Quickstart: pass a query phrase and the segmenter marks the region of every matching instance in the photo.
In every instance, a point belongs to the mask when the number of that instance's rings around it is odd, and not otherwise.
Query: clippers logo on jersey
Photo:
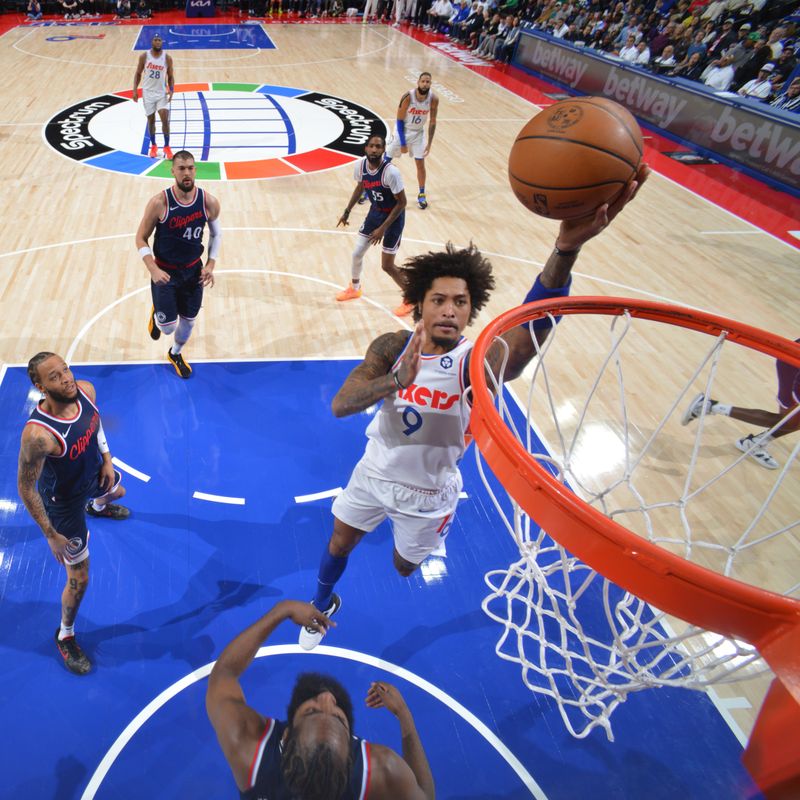
[[[195,155],[198,181],[263,179],[294,176],[338,168],[348,164],[355,166],[371,133],[386,135],[386,127],[378,114],[354,102],[329,94],[281,86],[226,82],[175,85],[170,108],[172,141]],[[88,166],[128,174],[172,180],[170,161],[155,161],[148,156],[149,139],[146,120],[140,104],[133,102],[131,89],[89,99],[57,113],[44,127],[44,138],[61,155]],[[141,89],[155,96],[165,94],[166,62],[149,54],[146,58]]]
[[[99,414],[95,411],[92,415],[86,431],[70,446],[68,455],[70,459],[74,461],[84,453],[95,435],[99,424]]]

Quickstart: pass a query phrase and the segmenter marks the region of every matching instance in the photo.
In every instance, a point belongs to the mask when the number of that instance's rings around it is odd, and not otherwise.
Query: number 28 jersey
[[[205,226],[208,220],[208,215],[205,204],[205,194],[203,189],[196,187],[193,199],[187,204],[181,203],[176,197],[172,187],[164,191],[166,203],[166,213],[156,222],[153,252],[156,263],[159,267],[167,269],[181,269],[194,266],[199,262],[204,251],[202,240]]]
[[[466,360],[473,343],[462,337],[459,343],[446,354],[422,356],[420,369],[413,383],[406,388],[387,398],[367,428],[368,443],[361,463],[372,477],[429,490],[440,490],[458,473],[458,465],[471,439],[468,432],[471,407],[464,396]],[[393,371],[399,367],[401,354],[393,367]]]

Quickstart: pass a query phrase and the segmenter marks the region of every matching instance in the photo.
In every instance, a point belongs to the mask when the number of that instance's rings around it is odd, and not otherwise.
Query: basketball
[[[601,205],[614,201],[635,176],[642,160],[643,144],[641,131],[635,118],[627,109],[609,99],[594,97],[581,97],[560,101],[541,111],[522,128],[515,141],[509,157],[509,178],[513,192],[521,203],[536,214],[558,220],[577,218],[591,214]]]

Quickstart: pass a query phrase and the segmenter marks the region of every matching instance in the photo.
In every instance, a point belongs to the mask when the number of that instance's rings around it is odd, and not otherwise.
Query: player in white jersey
[[[142,99],[147,120],[150,143],[148,155],[152,158],[159,156],[156,141],[155,116],[158,111],[165,143],[163,151],[165,159],[172,159],[173,155],[170,146],[169,106],[174,92],[174,83],[173,64],[171,56],[164,51],[162,37],[156,33],[152,40],[150,50],[140,55],[137,65],[133,87],[133,100],[138,103],[138,88],[141,80],[142,86]]]
[[[491,265],[474,246],[459,251],[449,244],[445,253],[427,253],[406,261],[404,300],[414,306],[415,332],[400,331],[379,336],[368,348],[364,361],[351,372],[331,403],[336,417],[360,413],[383,400],[382,406],[367,428],[368,444],[346,487],[333,503],[334,531],[322,555],[313,605],[329,618],[339,610],[342,599],[332,590],[346,568],[349,555],[363,537],[387,518],[392,521],[394,536],[393,564],[400,574],[407,577],[444,541],[453,519],[462,484],[458,466],[469,441],[468,365],[472,346],[461,334],[488,300],[494,284]],[[599,234],[632,198],[649,172],[645,164],[620,198],[614,204],[601,206],[593,216],[561,222],[554,249],[523,302],[569,295],[572,268],[582,245]],[[506,347],[496,341],[487,352],[487,368],[507,382],[518,377],[537,352],[534,339],[541,345],[549,333],[552,322],[548,317],[503,333]],[[305,649],[313,649],[325,635],[314,627],[302,628],[299,641]]]
[[[417,86],[403,95],[398,108],[395,131],[387,144],[387,155],[393,159],[404,153],[409,153],[415,160],[419,188],[418,205],[422,210],[428,207],[425,186],[426,178],[425,159],[429,154],[435,131],[438,108],[438,97],[431,91],[432,77],[429,72],[422,72],[419,77]],[[427,135],[425,129],[426,120],[428,124]]]

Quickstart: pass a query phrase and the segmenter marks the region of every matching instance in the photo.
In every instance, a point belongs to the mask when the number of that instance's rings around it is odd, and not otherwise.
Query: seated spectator
[[[117,0],[116,7],[116,16],[120,19],[130,19],[132,11],[131,6],[131,0]]]
[[[742,96],[761,100],[765,100],[769,98],[773,92],[771,77],[776,65],[771,63],[767,63],[763,65],[756,78],[749,81],[739,88],[738,93]]]
[[[711,88],[721,91],[727,91],[734,79],[734,70],[731,57],[726,54],[711,62],[702,74],[702,79],[705,84]]]
[[[513,17],[509,14],[508,17],[502,20],[498,26],[497,30],[494,34],[486,36],[481,44],[475,52],[477,56],[486,59],[492,59],[495,46],[498,41],[504,40],[511,28],[513,21]]]
[[[785,81],[793,72],[797,64],[797,60],[795,56],[795,49],[793,45],[785,44],[781,55],[775,63],[775,72],[781,76],[782,81]]]
[[[651,56],[649,48],[646,42],[642,38],[636,46],[637,54],[632,63],[643,68],[647,68],[649,64]]]
[[[759,39],[754,42],[753,48],[750,52],[750,56],[735,70],[735,75],[734,82],[737,87],[756,77],[762,66],[770,60],[771,51],[765,39]]]
[[[705,59],[707,51],[707,45],[703,42],[704,34],[703,30],[698,30],[694,35],[691,43],[687,49],[687,57],[696,52],[701,55],[701,59]]]
[[[483,28],[477,39],[475,46],[471,48],[473,51],[478,52],[480,48],[488,37],[492,37],[496,35],[500,25],[501,19],[499,14],[495,13],[489,22]]]
[[[152,11],[147,0],[137,0],[134,12],[137,18],[142,19],[148,19],[152,17]]]
[[[674,49],[672,45],[667,45],[661,54],[653,60],[652,67],[657,74],[666,74],[676,66],[676,61],[674,55]]]
[[[520,35],[521,29],[521,21],[520,17],[514,17],[511,28],[504,40],[501,41],[495,50],[495,59],[503,63],[510,63],[515,47]]]
[[[29,0],[27,7],[26,15],[29,19],[38,20],[42,18],[42,9],[39,0]]]
[[[65,19],[76,19],[80,17],[76,0],[59,0],[59,5],[63,13]]]
[[[690,56],[675,67],[668,75],[672,77],[680,77],[689,80],[700,81],[705,68],[701,57],[699,53],[695,52]]]
[[[620,50],[618,55],[625,61],[630,63],[634,63],[639,53],[637,46],[636,47],[635,35],[632,33],[627,36],[625,44]]]
[[[674,41],[678,27],[674,22],[670,22],[654,33],[654,35],[648,40],[650,51],[653,56],[659,56],[667,45],[672,45],[674,49]]]
[[[783,45],[780,40],[786,36],[786,28],[778,26],[770,33],[767,41],[772,53],[770,61],[777,61],[781,56],[783,49]]]
[[[800,113],[800,75],[792,80],[788,87],[781,93],[776,96],[770,103],[773,108],[786,111],[791,111],[796,113]]]

